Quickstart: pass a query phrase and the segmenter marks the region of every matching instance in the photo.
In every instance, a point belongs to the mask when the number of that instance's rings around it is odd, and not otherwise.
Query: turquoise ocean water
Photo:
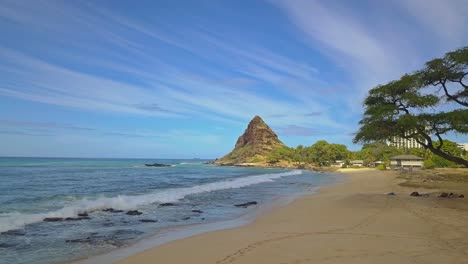
[[[331,174],[297,170],[255,168],[223,167],[203,164],[204,160],[98,159],[56,158],[0,158],[0,263],[59,263],[106,252],[130,245],[141,239],[146,238],[173,227],[222,221],[236,218],[241,216],[251,209],[236,207],[232,205],[256,200],[260,206],[281,198],[310,192],[321,186],[335,182],[339,177]],[[76,218],[78,214],[87,212],[89,219],[49,222],[43,222],[44,218],[56,217],[65,218],[69,217]],[[145,167],[144,163],[166,163],[173,166],[159,168]],[[142,215],[127,215],[128,210],[139,210]],[[102,210],[112,208],[123,212],[107,212]],[[161,203],[173,203],[173,206],[160,206]]]

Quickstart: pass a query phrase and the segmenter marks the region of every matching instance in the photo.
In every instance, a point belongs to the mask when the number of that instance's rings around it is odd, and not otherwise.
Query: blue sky
[[[253,115],[260,115],[279,135],[281,140],[290,146],[309,145],[320,139],[345,144],[352,149],[360,149],[351,142],[362,114],[362,101],[368,90],[376,85],[397,78],[404,73],[418,69],[428,60],[468,44],[468,4],[467,0],[321,1],[247,1],[39,1],[2,0],[0,7],[0,156],[19,156],[207,158],[219,157],[229,152]],[[451,140],[467,143],[468,137],[452,135]]]

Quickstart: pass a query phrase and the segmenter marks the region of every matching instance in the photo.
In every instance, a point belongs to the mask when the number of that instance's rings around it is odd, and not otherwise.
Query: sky
[[[0,6],[0,156],[93,157],[126,158],[217,158],[230,151],[250,120],[259,114],[277,133],[282,141],[289,146],[310,145],[321,139],[346,145],[353,150],[360,149],[351,142],[363,112],[362,102],[369,89],[421,68],[426,61],[468,44],[468,0],[317,1],[311,0],[287,0],[255,1],[251,0],[143,1],[47,1],[1,0]],[[467,136],[451,134],[450,139],[459,142],[468,142]]]

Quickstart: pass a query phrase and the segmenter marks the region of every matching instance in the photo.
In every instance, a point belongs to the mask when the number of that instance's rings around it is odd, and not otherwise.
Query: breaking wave
[[[70,205],[55,211],[35,214],[24,214],[16,212],[12,213],[0,214],[0,232],[4,232],[10,230],[22,228],[26,225],[43,221],[47,217],[71,217],[75,216],[79,213],[93,211],[108,208],[113,208],[123,210],[128,210],[138,208],[138,207],[154,203],[160,203],[175,202],[182,199],[188,195],[197,194],[221,190],[240,188],[256,184],[274,181],[276,179],[289,176],[300,175],[303,171],[295,170],[289,172],[248,176],[234,179],[215,182],[184,188],[173,188],[153,193],[148,194],[131,196],[127,195],[119,195],[115,197],[103,197],[95,199],[84,199],[77,201]]]

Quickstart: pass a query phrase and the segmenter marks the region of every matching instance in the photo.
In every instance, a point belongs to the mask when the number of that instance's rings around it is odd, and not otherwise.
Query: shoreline
[[[191,224],[164,229],[157,233],[141,239],[130,245],[97,255],[85,257],[65,263],[75,264],[116,263],[126,258],[171,242],[190,238],[194,236],[217,231],[222,230],[234,229],[240,227],[251,224],[259,217],[279,208],[286,206],[295,200],[306,195],[312,195],[318,190],[311,190],[311,192],[297,195],[278,198],[271,202],[260,205],[256,208],[248,208],[249,211],[238,217],[231,219],[205,223]]]
[[[468,241],[466,231],[468,227],[468,205],[466,199],[452,200],[445,200],[435,197],[409,197],[410,191],[428,192],[428,190],[404,187],[399,185],[403,180],[396,177],[394,172],[365,169],[346,169],[336,171],[346,175],[343,180],[329,186],[321,187],[316,193],[302,196],[285,206],[261,215],[246,225],[238,227],[209,232],[170,242],[128,257],[116,263],[123,264],[146,263],[326,263],[391,263],[397,262],[402,263],[464,263],[468,254]],[[386,195],[392,191],[397,195]]]
[[[339,172],[342,168],[329,166],[319,167],[321,166],[315,166],[311,164],[302,163],[300,164],[296,164],[288,162],[270,163],[218,163],[215,161],[203,162],[203,164],[216,166],[227,167],[241,167],[264,168],[268,168],[287,169],[291,169],[308,170],[316,172]],[[369,167],[362,167],[364,168],[348,168],[350,169],[363,169]]]
[[[204,223],[197,223],[180,226],[172,227],[162,230],[155,234],[151,234],[123,247],[95,255],[85,256],[77,259],[64,262],[64,263],[77,264],[112,263],[117,263],[128,257],[139,254],[147,250],[158,247],[171,242],[187,239],[195,236],[218,231],[233,229],[248,225],[254,222],[258,218],[288,205],[296,200],[306,196],[313,195],[323,188],[328,186],[337,184],[345,179],[339,174],[333,173],[330,175],[336,179],[333,182],[328,184],[310,187],[308,190],[298,193],[274,198],[270,201],[258,205],[254,207],[248,207],[246,212],[239,216],[231,219],[222,220]],[[290,168],[282,168],[285,169],[292,169]],[[268,167],[273,169],[275,167]]]

